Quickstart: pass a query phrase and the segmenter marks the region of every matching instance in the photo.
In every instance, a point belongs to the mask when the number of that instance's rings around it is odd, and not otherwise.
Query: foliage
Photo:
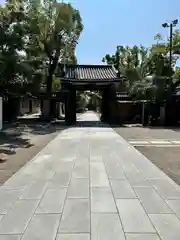
[[[86,92],[82,91],[76,91],[76,95],[77,107],[79,110],[84,111],[88,104],[89,104],[90,98],[88,94]]]
[[[0,84],[1,88],[5,87],[9,84],[13,82],[18,82],[22,83],[28,75],[30,70],[28,65],[23,55],[19,53],[24,50],[25,38],[25,25],[26,17],[21,6],[18,2],[10,3],[13,1],[9,1],[5,6],[0,6],[0,37],[1,35],[0,42]]]
[[[176,83],[176,82],[180,82],[180,67],[178,66],[176,66],[175,71],[173,78],[173,82]]]
[[[173,34],[173,45],[172,49],[173,51],[172,66],[170,67],[169,57],[169,53],[170,47],[169,41],[165,41],[159,33],[155,37],[155,43],[149,49],[141,45],[132,47],[126,46],[117,46],[116,51],[114,55],[106,54],[102,61],[108,64],[113,64],[117,70],[121,78],[119,85],[119,91],[125,90],[129,92],[132,97],[138,99],[161,99],[165,98],[167,90],[171,88],[172,84],[172,79],[176,82],[180,75],[179,68],[175,68],[176,62],[179,56],[178,54],[180,43],[180,32],[176,30]]]
[[[60,90],[61,89],[61,85],[59,77],[58,79],[54,74],[53,76],[52,89],[52,90],[57,91],[55,90]]]
[[[76,62],[75,51],[76,45],[83,28],[82,20],[79,11],[73,8],[71,4],[59,3],[55,0],[9,0],[6,4],[0,7],[0,79],[0,84],[1,88],[8,87],[6,88],[16,89],[20,88],[24,91],[39,92],[40,87],[46,86],[47,93],[50,97],[52,89],[59,88],[61,83],[57,84],[57,80],[54,76],[55,70],[59,61],[68,63],[72,63]]]
[[[36,53],[41,53],[42,54],[47,65],[47,82],[46,80],[47,93],[51,94],[52,87],[53,75],[57,66],[58,61],[62,61],[66,51],[67,61],[75,61],[75,49],[78,39],[83,28],[82,21],[79,12],[75,9],[69,4],[56,3],[58,2],[51,0],[37,1],[31,0],[27,6],[28,15],[31,19],[30,23],[32,23],[28,25],[29,38],[30,40],[27,45],[27,49],[28,53],[38,56],[40,55]]]
[[[118,46],[116,50],[116,53],[112,56],[106,55],[103,61],[107,62],[109,64],[114,64],[115,67],[118,71],[121,78],[121,82],[119,85],[119,91],[122,91],[122,88],[127,91],[128,90],[133,96],[135,89],[138,93],[140,88],[143,83],[144,85],[143,80],[149,73],[147,58],[148,54],[148,49],[142,46],[135,46],[131,47],[127,46],[126,47],[122,46]]]

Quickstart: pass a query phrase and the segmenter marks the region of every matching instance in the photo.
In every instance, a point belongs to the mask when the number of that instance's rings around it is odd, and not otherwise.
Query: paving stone
[[[36,178],[43,179],[48,179],[52,177],[53,173],[53,169],[50,168],[52,164],[52,155],[48,155],[42,154],[34,159],[31,163],[29,161],[27,165],[25,165],[23,170],[22,173],[25,176],[32,176]]]
[[[120,167],[116,161],[114,162],[106,161],[105,164],[107,174],[109,179],[126,179],[125,175]]]
[[[121,220],[122,220],[123,228],[125,232],[140,233],[154,233],[155,231],[148,217],[140,203],[138,199],[118,199],[116,201],[120,216]]]
[[[83,199],[67,199],[65,205],[61,221],[59,228],[59,232],[62,233],[86,233],[90,232],[90,211],[89,200]]]
[[[112,150],[112,147],[109,142],[108,144],[104,146],[104,148],[102,152],[102,159],[104,163],[111,163],[115,164],[118,163],[118,159],[117,157]]]
[[[176,199],[180,199],[180,187],[169,179],[166,180],[162,179],[163,180],[158,179],[154,179],[150,181],[152,182],[151,183],[157,191],[161,197],[165,199],[166,200]]]
[[[90,165],[91,171],[95,170],[101,172],[105,172],[106,170],[103,162],[91,162]]]
[[[160,240],[159,236],[156,234],[126,234],[126,240]]]
[[[59,189],[48,189],[45,193],[36,211],[36,213],[62,213],[63,208],[65,200],[67,190],[66,188],[63,188]]]
[[[56,173],[50,182],[49,181],[48,188],[55,188],[64,187],[68,187],[68,186],[70,182],[71,177],[71,173],[69,172],[62,172],[64,171]]]
[[[86,141],[84,144],[82,140],[81,145],[81,146],[79,150],[78,157],[83,158],[81,159],[85,158],[83,159],[88,159],[89,157],[89,149],[88,142],[86,145]]]
[[[54,176],[55,171],[56,170],[52,169],[52,164],[46,165],[48,166],[44,165],[43,169],[39,169],[41,170],[36,174],[37,173],[33,174],[33,180],[41,182],[45,181],[44,182],[49,180],[52,179],[53,175]]]
[[[23,240],[36,240],[34,239],[43,240],[55,240],[60,219],[61,216],[57,214],[37,214],[39,215],[34,215],[22,239]]]
[[[6,214],[7,212],[10,208],[15,202],[21,193],[21,191],[17,190],[1,189],[0,190],[0,214]]]
[[[39,177],[40,174],[41,176],[43,171],[41,170],[44,169],[44,165],[43,168],[41,164],[36,164],[35,161],[33,161],[30,163],[29,161],[28,164],[24,166],[23,172],[20,174],[22,175],[21,178],[24,178],[22,179],[29,177],[27,178],[31,178],[31,180],[34,178]],[[40,157],[41,158],[43,157],[41,156],[40,156],[36,158],[35,156],[35,160],[37,159],[37,161]]]
[[[89,166],[89,156],[84,157],[82,156],[77,156],[76,161],[75,159],[75,164],[88,164]]]
[[[27,226],[37,206],[39,202],[38,200],[18,200],[10,211],[4,216],[0,222],[0,234],[22,234]]]
[[[124,199],[133,198],[137,198],[131,186],[128,182],[127,180],[112,180],[110,181],[113,193],[115,198],[126,198]]]
[[[132,187],[146,187],[150,186],[150,184],[147,179],[146,179],[142,176],[139,174],[132,174],[132,176],[128,178],[128,180]]]
[[[102,155],[101,154],[97,155],[92,155],[94,154],[90,153],[90,162],[102,162],[103,160],[102,159]]]
[[[69,198],[89,198],[89,180],[87,179],[77,179],[72,178],[72,180],[69,186],[67,196]]]
[[[32,176],[22,176],[19,171],[19,174],[14,175],[4,183],[4,185],[7,189],[8,188],[16,190],[22,190],[29,185],[32,181]]]
[[[72,154],[65,155],[63,154],[62,158],[61,156],[61,161],[64,162],[72,162],[73,164],[74,160],[75,162],[76,156],[75,154],[70,155]]]
[[[150,214],[149,216],[160,237],[164,240],[179,240],[180,238],[180,220],[173,214]]]
[[[110,188],[92,188],[91,191],[91,211],[94,213],[116,213],[117,211],[113,196]]]
[[[90,180],[91,187],[109,187],[109,181],[107,175],[105,171],[99,171],[96,169],[91,169],[90,172],[90,176],[91,182]]]
[[[152,163],[144,156],[142,154],[138,156],[137,157],[137,158],[135,162],[134,163],[135,167],[148,179],[162,179],[166,178],[166,174],[163,172]]]
[[[176,215],[180,218],[180,200],[168,200],[167,203],[171,208]]]
[[[136,187],[140,186],[138,187],[145,186],[150,186],[150,184],[147,179],[143,176],[133,164],[128,164],[126,165],[122,165],[123,171],[124,171],[126,176],[128,180],[131,185],[131,186],[135,187],[138,186]]]
[[[90,240],[90,234],[84,234],[78,233],[80,234],[58,234],[56,240]]]
[[[91,219],[91,227],[92,235],[91,239],[94,240],[125,240],[124,231],[123,233],[122,227],[118,214],[92,214]]]
[[[80,162],[76,162],[75,166],[73,170],[72,177],[75,178],[73,177],[78,178],[89,178],[89,163]]]
[[[19,240],[23,237],[21,235],[0,235],[0,240]]]
[[[64,162],[60,157],[60,160],[55,162],[54,161],[53,168],[56,173],[58,173],[62,174],[68,172],[71,176],[71,173],[75,164],[75,160],[74,162]],[[69,153],[69,150],[65,151],[67,150],[62,150],[67,154],[68,151]]]
[[[136,193],[136,194],[140,200],[141,203],[145,209],[147,213],[172,213],[171,209],[169,207],[165,202],[157,193],[153,188],[149,187],[135,187],[134,189]]]
[[[90,157],[91,155],[90,161],[95,162],[93,161],[97,162],[95,161],[100,162],[98,161],[102,162],[102,148],[100,147],[102,144],[101,138],[100,140],[95,139],[95,140],[90,142]]]
[[[41,199],[41,198],[45,191],[47,187],[48,183],[45,181],[37,181],[32,184],[24,191],[20,197],[20,199]]]

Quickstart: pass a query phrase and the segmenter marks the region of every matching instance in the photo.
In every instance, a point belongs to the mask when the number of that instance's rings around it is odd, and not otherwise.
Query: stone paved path
[[[177,185],[128,143],[110,128],[101,125],[97,122],[93,127],[70,128],[63,131],[34,158],[10,179],[0,188],[0,240],[103,240],[180,240],[180,187]],[[97,121],[98,117],[93,113],[89,112],[81,116],[80,120],[88,121],[91,120]]]

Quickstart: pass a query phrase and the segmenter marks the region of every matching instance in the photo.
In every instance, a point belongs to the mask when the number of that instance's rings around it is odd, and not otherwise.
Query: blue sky
[[[101,64],[102,57],[107,53],[114,53],[117,45],[137,45],[141,44],[149,47],[153,42],[154,36],[157,33],[162,33],[163,36],[168,37],[168,29],[162,29],[162,23],[166,21],[170,21],[180,17],[180,0],[110,0],[64,0],[64,2],[70,2],[72,5],[80,10],[84,24],[84,30],[79,41],[79,43],[76,52],[79,64]]]
[[[84,29],[77,48],[77,57],[80,64],[101,64],[102,57],[107,53],[114,53],[117,45],[128,45],[141,44],[149,46],[153,43],[155,33],[162,33],[163,36],[168,37],[168,29],[163,29],[161,24],[165,21],[170,21],[180,17],[180,0],[110,0],[69,0],[73,5],[80,10],[84,24]]]

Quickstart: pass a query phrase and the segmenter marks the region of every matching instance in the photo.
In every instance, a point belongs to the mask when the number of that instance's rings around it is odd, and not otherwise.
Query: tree
[[[169,42],[165,41],[159,33],[155,37],[156,43],[149,48],[142,46],[135,46],[131,47],[127,46],[118,46],[114,55],[110,55],[108,54],[103,58],[103,62],[106,62],[108,64],[113,64],[116,69],[121,77],[121,82],[119,85],[122,91],[125,88],[133,98],[144,99],[149,99],[164,98],[167,90],[171,88],[171,79],[174,72],[172,67],[170,67],[169,58]],[[173,65],[174,67],[177,59],[176,56],[173,56]],[[177,35],[175,39],[178,39]]]
[[[175,71],[173,78],[173,82],[176,83],[176,82],[180,82],[180,67],[178,66],[176,66]]]
[[[25,40],[25,25],[26,17],[23,10],[22,6],[19,1],[8,1],[5,6],[0,6],[0,34],[1,38],[0,39],[0,85],[1,89],[6,88],[13,83],[15,88],[15,83],[19,85],[25,77],[27,77],[29,73],[29,67],[24,58],[22,54],[19,53],[24,50]]]
[[[28,93],[26,92],[38,93],[43,77],[43,68],[41,59],[34,56],[40,54],[35,48],[31,53],[27,47],[30,41],[29,34],[29,29],[30,19],[27,14],[26,7],[27,6],[25,1],[9,0],[6,4],[0,7],[1,14],[0,15],[0,32],[1,36],[0,41],[0,83],[1,89],[5,89],[11,92],[15,92],[18,96],[21,93]]]
[[[86,92],[82,91],[76,91],[76,95],[77,107],[78,111],[84,111],[88,104],[89,104],[90,98],[90,97]]]
[[[27,5],[27,14],[28,14],[30,23],[27,25],[29,29],[29,40],[27,44],[27,50],[28,54],[33,54],[37,59],[40,55],[43,60],[43,65],[46,65],[46,74],[47,72],[46,81],[46,100],[44,103],[44,114],[46,117],[51,115],[51,106],[50,102],[52,89],[53,78],[57,65],[59,61],[76,62],[75,53],[75,48],[83,27],[82,20],[79,11],[75,9],[69,4],[59,3],[54,0],[30,0]]]
[[[4,89],[18,93],[16,94],[30,92],[37,95],[41,89],[46,90],[46,100],[44,106],[45,108],[44,115],[51,116],[51,109],[50,107],[51,95],[52,90],[60,89],[60,80],[56,78],[55,73],[58,62],[69,63],[76,63],[75,49],[80,35],[83,29],[82,20],[79,11],[75,9],[69,4],[59,3],[55,0],[8,0],[2,7],[0,4],[0,86],[1,90]]]
[[[142,84],[144,87],[144,84],[143,79],[149,74],[148,71],[148,49],[142,46],[135,46],[131,47],[127,46],[126,47],[122,46],[118,46],[114,55],[112,56],[111,56],[107,54],[103,59],[103,61],[109,64],[113,64],[117,70],[121,79],[121,81],[119,85],[119,90],[122,91],[124,90],[129,92],[131,95],[135,95],[135,90],[137,91],[136,95],[138,93],[140,88],[142,88]]]

